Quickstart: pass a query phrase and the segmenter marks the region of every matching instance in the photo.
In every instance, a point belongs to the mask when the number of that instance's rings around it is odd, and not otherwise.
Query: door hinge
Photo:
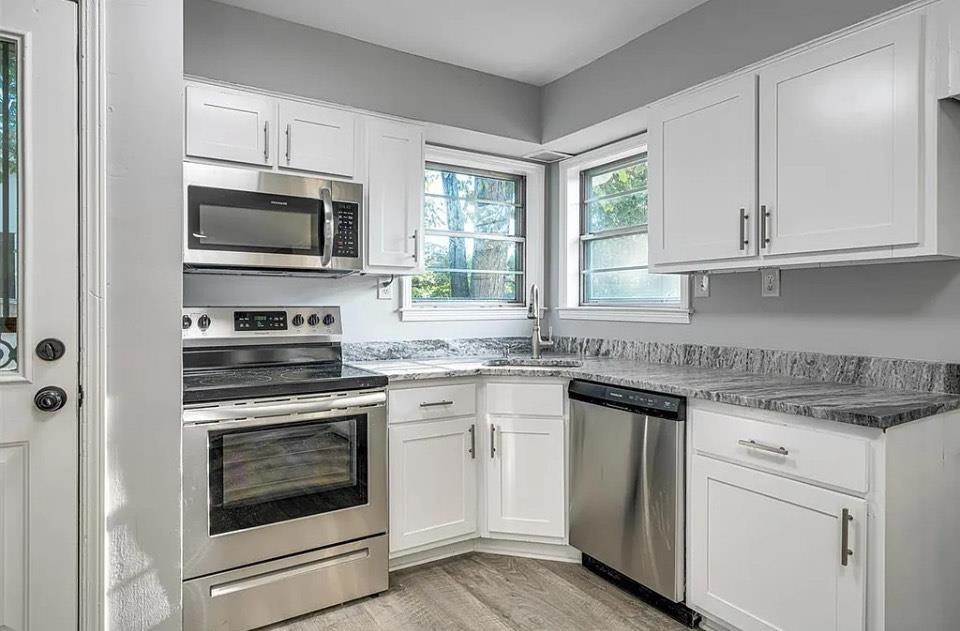
[[[78,407],[82,407],[84,400],[84,390],[82,385],[81,385],[79,386],[78,387]]]

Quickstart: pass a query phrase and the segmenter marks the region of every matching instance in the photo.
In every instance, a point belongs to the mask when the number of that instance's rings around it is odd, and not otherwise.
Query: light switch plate
[[[379,279],[377,287],[377,300],[392,300],[394,296],[394,286],[396,282],[394,278],[388,279]]]
[[[761,293],[762,297],[780,297],[781,293],[781,276],[779,268],[768,268],[761,270],[761,282],[762,280]]]
[[[694,286],[694,298],[710,298],[710,278],[708,274],[704,272],[694,274],[694,280],[693,278]]]

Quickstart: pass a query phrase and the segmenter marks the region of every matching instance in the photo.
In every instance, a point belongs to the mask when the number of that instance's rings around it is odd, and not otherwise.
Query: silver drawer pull
[[[745,447],[784,456],[789,455],[789,451],[785,448],[781,446],[776,446],[768,445],[752,440],[738,440],[738,444]]]
[[[448,400],[440,400],[442,401],[426,402],[421,402],[420,405],[421,408],[425,408],[454,405],[454,401]]]

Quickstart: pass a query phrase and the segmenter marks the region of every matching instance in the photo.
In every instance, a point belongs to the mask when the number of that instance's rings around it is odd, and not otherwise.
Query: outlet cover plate
[[[710,298],[710,276],[706,273],[703,272],[694,274],[694,298]]]
[[[761,270],[761,293],[762,297],[780,297],[781,293],[781,270],[778,268],[767,268]]]
[[[392,300],[394,296],[394,286],[396,283],[395,279],[386,280],[380,279],[377,286],[377,300]]]

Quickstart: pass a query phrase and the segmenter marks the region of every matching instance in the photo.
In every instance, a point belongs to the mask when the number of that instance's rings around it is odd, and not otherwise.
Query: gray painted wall
[[[300,25],[207,0],[185,0],[184,51],[186,73],[329,101],[379,112],[530,141],[540,140],[540,90],[535,86],[381,47],[337,34]],[[477,34],[465,33],[466,38]]]
[[[573,72],[543,87],[541,120],[542,140],[547,142],[647,104],[710,79],[733,71],[790,48],[904,4],[905,0],[711,0]]]
[[[711,298],[693,300],[694,312],[690,325],[558,320],[554,312],[548,316],[556,334],[562,335],[726,345],[960,362],[960,261],[942,262],[885,264],[782,271],[782,298],[761,298],[759,272],[743,272],[711,275]],[[549,207],[547,269],[558,270],[558,169],[555,164],[548,171],[548,185],[552,193]],[[552,273],[549,304],[556,306],[558,277]]]
[[[179,4],[163,0],[107,0],[101,9],[105,15],[106,97],[106,278],[105,311],[106,331],[105,497],[106,559],[106,628],[170,631],[181,629],[180,470],[181,361],[179,319],[181,290],[181,226],[182,150],[181,134],[170,131],[182,129],[182,16]]]

